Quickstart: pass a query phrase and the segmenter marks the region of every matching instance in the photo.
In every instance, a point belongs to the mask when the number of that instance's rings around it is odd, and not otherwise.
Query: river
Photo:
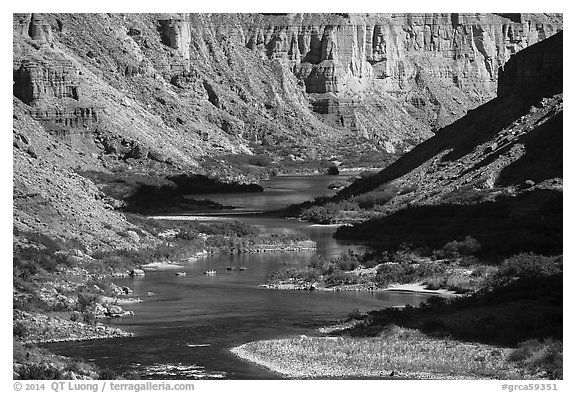
[[[258,288],[272,273],[285,267],[306,265],[314,256],[332,257],[351,249],[358,252],[365,251],[366,246],[338,241],[331,237],[335,227],[313,225],[295,220],[262,216],[256,213],[280,208],[319,196],[334,194],[327,185],[343,176],[281,176],[262,183],[264,193],[246,194],[205,195],[200,197],[239,207],[225,215],[220,214],[216,219],[236,219],[255,225],[268,232],[301,232],[317,242],[317,250],[313,252],[230,255],[215,255],[203,257],[185,267],[187,276],[176,276],[174,271],[149,272],[143,277],[120,279],[117,284],[130,286],[134,291],[133,296],[143,299],[142,303],[123,307],[135,311],[133,316],[110,320],[108,324],[135,333],[135,337],[129,338],[50,344],[46,346],[56,353],[83,358],[119,373],[133,370],[143,379],[209,379],[216,378],[239,379],[268,379],[280,377],[263,368],[237,358],[229,352],[230,348],[251,341],[300,335],[315,335],[317,328],[344,318],[355,308],[363,311],[406,304],[417,305],[426,300],[430,295],[416,293],[390,292],[277,291]],[[225,270],[228,265],[247,266],[247,271]],[[212,269],[218,272],[215,276],[204,275],[203,271]]]

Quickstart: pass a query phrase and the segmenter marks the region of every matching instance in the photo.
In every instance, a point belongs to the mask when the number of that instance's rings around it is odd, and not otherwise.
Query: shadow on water
[[[335,226],[313,226],[301,221],[250,213],[257,211],[270,211],[286,205],[335,192],[327,186],[339,176],[295,177],[274,178],[265,184],[265,192],[209,195],[217,202],[238,206],[239,214],[217,216],[217,220],[239,220],[259,227],[263,233],[301,233],[316,241],[318,250],[296,253],[220,254],[204,257],[186,264],[180,270],[186,271],[186,276],[177,276],[174,270],[150,272],[143,277],[118,279],[117,285],[128,286],[134,290],[132,296],[141,298],[144,302],[123,307],[134,312],[133,316],[111,320],[107,323],[134,333],[135,337],[129,338],[68,343],[55,343],[47,345],[54,353],[90,359],[101,366],[120,373],[135,371],[143,378],[168,379],[220,378],[235,379],[268,379],[281,377],[262,368],[237,358],[229,352],[230,348],[251,341],[299,335],[318,335],[316,328],[334,323],[344,318],[354,309],[365,311],[407,304],[418,305],[430,298],[428,294],[394,292],[371,292],[277,291],[258,288],[271,274],[287,266],[304,266],[318,256],[329,258],[351,249],[358,252],[368,249],[364,245],[333,239]],[[227,270],[227,266],[245,266],[247,270]],[[216,270],[216,274],[211,277],[202,273],[208,270]]]

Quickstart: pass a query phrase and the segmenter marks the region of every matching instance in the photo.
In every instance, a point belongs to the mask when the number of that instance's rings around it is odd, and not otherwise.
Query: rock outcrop
[[[441,201],[449,193],[463,187],[491,183],[493,188],[498,182],[500,172],[526,153],[524,143],[533,138],[546,140],[542,130],[547,130],[549,137],[547,143],[556,146],[553,154],[541,157],[541,166],[547,161],[554,161],[560,165],[554,165],[555,169],[539,180],[562,178],[561,160],[563,96],[563,74],[562,51],[563,33],[561,32],[514,56],[500,73],[498,97],[470,112],[466,116],[442,130],[391,165],[376,175],[355,183],[342,191],[341,196],[364,193],[398,179],[419,185],[413,196],[422,201],[431,196],[422,191],[422,186],[429,184],[432,200]],[[518,182],[517,187],[524,183],[525,179]],[[492,173],[493,181],[488,181]]]
[[[369,118],[365,115],[372,107],[381,108],[383,101],[396,101],[402,109],[434,130],[451,123],[471,109],[495,96],[497,83],[498,70],[513,54],[561,30],[561,16],[555,15],[431,14],[406,14],[366,15],[346,14],[318,15],[289,14],[284,16],[261,16],[244,23],[244,40],[247,47],[259,53],[261,57],[283,61],[305,85],[315,111],[324,114],[333,113],[332,122],[355,131],[370,129]],[[381,132],[364,132],[365,136],[387,137],[396,131],[384,121],[378,121]],[[329,101],[339,102],[334,105],[325,105]],[[424,132],[421,136],[430,136]]]
[[[59,107],[64,113],[73,114],[80,108],[98,108],[99,131],[137,140],[141,146],[164,145],[161,150],[181,166],[197,167],[196,158],[209,153],[248,152],[256,145],[273,143],[304,151],[304,146],[323,145],[326,158],[339,154],[339,144],[356,143],[357,138],[371,139],[381,151],[401,153],[495,95],[498,69],[512,54],[549,36],[562,28],[562,16],[543,14],[287,14],[283,15],[235,14],[14,14],[14,95],[33,107]]]
[[[115,171],[143,175],[152,174],[196,173],[250,180],[226,163],[225,154],[266,152],[272,161],[296,156],[299,160],[331,160],[346,163],[350,156],[365,152],[391,160],[434,134],[437,130],[495,95],[498,68],[513,54],[562,28],[562,16],[549,15],[349,14],[13,14],[13,77],[14,113],[15,185],[28,187],[21,192],[40,194],[49,199],[54,213],[62,208],[57,190],[46,187],[39,177],[55,172],[62,174],[58,179],[73,188],[78,184],[72,173],[86,171]],[[42,229],[42,225],[32,222],[30,213],[15,215],[18,228]],[[114,232],[125,232],[129,226],[120,218],[114,221]],[[95,212],[110,213],[102,200],[94,199]],[[78,186],[90,196],[93,183]],[[86,212],[79,204],[76,218],[84,217]]]
[[[185,15],[177,15],[172,17],[168,15],[165,19],[159,19],[158,21],[160,25],[159,30],[161,37],[161,42],[165,45],[177,50],[184,61],[190,61],[191,27]]]
[[[45,100],[49,100],[53,98],[70,98],[78,101],[80,92],[79,71],[71,61],[62,60],[62,61],[53,60],[49,62],[38,62],[23,60],[20,66],[14,73],[14,77],[13,94],[27,104],[31,105]]]
[[[542,97],[550,97],[563,91],[563,31],[559,33],[546,40],[536,47],[529,48],[516,55],[500,69],[498,89],[498,96],[509,96],[511,95],[528,100],[540,99]],[[554,56],[550,55],[552,53],[556,54]]]
[[[383,212],[379,220],[337,230],[337,236],[348,238],[399,241],[416,239],[425,244],[435,246],[468,234],[480,240],[493,253],[528,251],[547,253],[560,253],[562,246],[563,133],[562,52],[563,35],[561,32],[513,56],[500,72],[498,97],[475,109],[454,123],[438,131],[435,136],[422,143],[378,174],[358,181],[340,192],[338,198],[343,199],[356,195],[389,191],[391,186],[399,191],[376,210]],[[506,242],[502,242],[502,236],[508,236]]]

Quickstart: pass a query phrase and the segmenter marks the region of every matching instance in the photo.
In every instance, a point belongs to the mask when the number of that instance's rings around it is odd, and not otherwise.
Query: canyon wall
[[[65,174],[89,170],[147,176],[198,173],[245,182],[254,180],[229,163],[227,155],[263,153],[273,161],[289,159],[295,162],[322,159],[344,163],[368,153],[384,165],[433,135],[435,131],[495,96],[499,69],[512,55],[562,29],[562,15],[539,14],[284,14],[13,14],[13,78],[14,114],[15,184],[26,184],[26,195],[40,193],[48,203],[56,220],[63,207],[56,204],[60,194],[37,178],[47,170]],[[41,230],[47,226],[28,218],[22,230]],[[124,230],[129,226],[120,218],[112,233]],[[72,175],[59,176],[59,183],[72,179]],[[103,213],[107,208],[101,200],[95,200]],[[532,78],[531,73],[524,73],[522,82]]]
[[[542,14],[197,14],[14,14],[15,61],[14,66],[14,95],[34,107],[62,106],[63,113],[77,113],[79,108],[91,108],[100,118],[99,129],[122,130],[121,135],[148,145],[156,141],[159,133],[175,141],[160,149],[185,165],[195,165],[194,157],[207,153],[250,151],[252,145],[282,145],[295,149],[309,138],[321,138],[313,146],[351,138],[365,138],[391,153],[402,153],[495,95],[499,68],[514,54],[562,29],[562,16]],[[331,146],[329,155],[337,154],[338,146]]]
[[[524,14],[378,14],[369,15],[347,14],[317,15],[288,14],[281,16],[254,16],[242,24],[245,44],[264,58],[279,59],[288,65],[297,77],[304,82],[315,111],[326,114],[334,113],[332,122],[362,133],[366,136],[386,139],[397,132],[383,113],[370,121],[363,115],[385,109],[392,101],[418,121],[420,127],[435,130],[453,122],[468,111],[496,95],[498,70],[513,54],[562,30],[562,15]],[[392,116],[394,121],[403,122]]]

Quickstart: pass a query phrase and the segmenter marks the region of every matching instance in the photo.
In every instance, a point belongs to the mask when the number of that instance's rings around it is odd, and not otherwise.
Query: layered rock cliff
[[[206,153],[250,151],[252,144],[299,145],[307,138],[317,138],[315,145],[358,136],[376,141],[390,152],[402,152],[495,95],[498,69],[514,53],[549,36],[563,27],[560,15],[424,14],[302,14],[272,15],[244,14],[122,14],[44,15],[15,14],[14,19],[14,95],[33,107],[49,107],[37,117],[51,121],[57,118],[54,107],[72,115],[80,108],[88,108],[100,118],[98,128],[147,146],[155,145],[175,162],[194,167],[196,158]],[[330,157],[339,149],[328,149]]]
[[[279,59],[288,65],[297,77],[304,82],[315,111],[324,114],[333,114],[331,122],[329,116],[322,116],[330,123],[340,125],[370,137],[398,142],[402,134],[419,139],[430,136],[430,132],[451,123],[471,109],[495,96],[498,70],[513,54],[555,33],[562,28],[560,15],[429,14],[407,14],[363,15],[349,14],[315,15],[290,14],[283,16],[258,16],[242,22],[245,44],[264,58]],[[409,116],[383,115],[392,108],[401,112],[408,112]],[[411,118],[412,123],[401,117]],[[391,118],[397,124],[389,124]]]
[[[422,143],[378,174],[359,181],[342,191],[337,198],[344,199],[356,195],[398,190],[374,211],[385,212],[379,220],[339,230],[337,234],[344,238],[371,239],[381,241],[419,241],[423,244],[436,245],[468,235],[478,238],[492,253],[528,251],[548,253],[562,253],[563,125],[563,32],[559,33],[513,56],[500,72],[497,98],[471,111],[464,117],[437,132],[435,136]]]
[[[359,14],[299,14],[277,15],[241,14],[15,14],[13,18],[13,94],[15,98],[14,148],[19,150],[14,163],[26,156],[26,168],[42,167],[46,162],[71,171],[94,170],[146,174],[204,173],[246,181],[250,180],[220,157],[226,154],[263,152],[274,160],[299,160],[325,159],[343,161],[367,153],[390,160],[390,154],[400,154],[433,135],[434,131],[495,95],[499,67],[514,53],[543,39],[562,28],[562,16],[555,15]],[[15,171],[15,182],[22,175]]]

